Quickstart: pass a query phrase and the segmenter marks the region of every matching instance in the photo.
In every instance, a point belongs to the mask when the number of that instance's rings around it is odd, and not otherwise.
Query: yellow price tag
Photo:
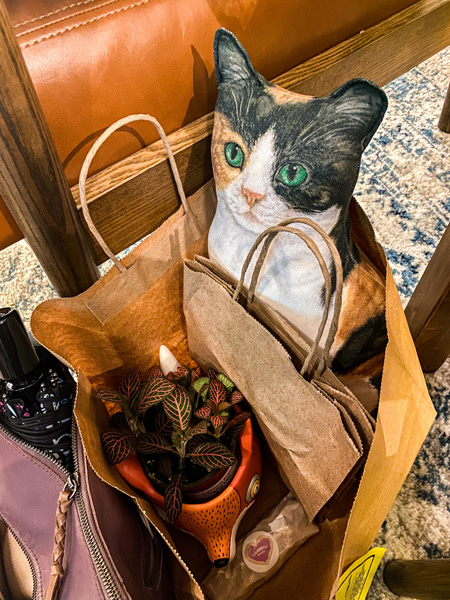
[[[339,586],[336,595],[336,600],[365,600],[373,580],[375,574],[386,550],[385,548],[373,548],[365,555],[356,561],[344,572],[339,581]]]

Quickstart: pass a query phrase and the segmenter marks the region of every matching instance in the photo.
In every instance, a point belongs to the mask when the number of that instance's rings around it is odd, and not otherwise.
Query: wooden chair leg
[[[440,559],[438,560],[395,560],[386,564],[384,571],[384,580],[387,586],[394,594],[418,600],[450,600],[450,559]]]
[[[61,164],[29,74],[13,31],[3,0],[0,1],[0,192],[11,213],[50,279],[57,292],[63,296],[76,295],[93,284],[99,275],[88,238],[83,229]]]
[[[433,372],[438,369],[450,354],[450,225],[446,230],[411,298],[405,310],[406,315],[413,338],[415,342],[422,368],[426,372]]]
[[[450,133],[450,83],[449,85],[443,107],[438,124],[438,126],[442,131],[446,133]]]

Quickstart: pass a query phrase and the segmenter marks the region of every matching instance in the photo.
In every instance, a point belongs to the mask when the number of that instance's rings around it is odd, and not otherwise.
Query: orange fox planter
[[[238,439],[241,456],[239,466],[233,479],[228,487],[214,499],[205,503],[189,504],[183,503],[181,515],[175,522],[176,526],[199,539],[206,549],[210,559],[216,567],[225,566],[234,556],[236,548],[236,535],[239,524],[246,511],[252,503],[259,490],[259,484],[261,472],[261,454],[260,447],[252,426],[251,419],[248,419]],[[147,497],[163,511],[164,507],[164,498],[155,489],[145,474],[136,453],[115,466],[118,471],[129,484],[145,493]]]

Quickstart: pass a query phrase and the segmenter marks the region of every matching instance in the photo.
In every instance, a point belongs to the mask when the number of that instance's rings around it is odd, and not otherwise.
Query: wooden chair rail
[[[380,85],[384,85],[450,44],[450,0],[420,0],[419,2],[298,66],[275,79],[275,83],[293,91],[313,95],[325,95],[352,77],[366,77]],[[162,143],[157,142],[92,177],[88,180],[88,198],[94,221],[112,250],[117,253],[156,229],[179,205]],[[214,115],[209,114],[171,134],[169,138],[174,151],[187,194],[191,194],[213,177],[209,152]],[[94,251],[97,263],[104,261],[105,255],[95,243]],[[75,185],[71,190],[78,204],[78,191]]]

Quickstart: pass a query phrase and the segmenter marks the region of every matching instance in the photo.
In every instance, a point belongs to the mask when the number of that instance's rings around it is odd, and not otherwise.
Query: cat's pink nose
[[[243,194],[246,196],[248,205],[251,209],[254,206],[255,202],[264,198],[264,194],[258,193],[248,189],[248,188],[243,187],[242,190]]]

